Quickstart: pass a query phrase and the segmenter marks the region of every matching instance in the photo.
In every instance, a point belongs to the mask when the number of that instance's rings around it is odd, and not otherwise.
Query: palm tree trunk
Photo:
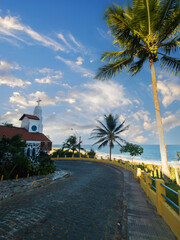
[[[111,153],[112,145],[110,141],[110,143],[110,162],[111,160]]]
[[[157,89],[157,84],[155,72],[154,63],[153,59],[150,57],[149,59],[151,72],[152,80],[152,85],[154,101],[156,115],[157,127],[158,132],[159,136],[160,152],[161,155],[162,171],[164,175],[165,181],[168,181],[170,178],[170,174],[168,166],[167,157],[167,153],[166,146],[164,141],[164,137],[163,128],[161,117],[159,103]]]

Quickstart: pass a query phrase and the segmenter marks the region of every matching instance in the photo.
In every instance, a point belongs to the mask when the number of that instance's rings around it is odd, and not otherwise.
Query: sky
[[[20,127],[21,123],[19,119],[23,113],[32,114],[38,98],[42,100],[41,104],[43,113],[43,133],[52,139],[53,144],[61,144],[71,135],[81,136],[84,145],[94,143],[89,138],[93,128],[98,124],[97,120],[103,121],[103,116],[110,113],[118,115],[120,121],[130,125],[129,130],[123,133],[122,137],[130,142],[138,144],[158,144],[158,139],[152,90],[150,69],[148,61],[141,72],[133,77],[129,74],[124,72],[106,81],[95,80],[94,77],[102,63],[100,59],[104,51],[118,51],[112,44],[113,40],[103,15],[107,7],[113,3],[109,0],[67,0],[33,0],[29,1],[19,0],[0,0],[0,98],[1,102],[0,115],[0,124],[11,123],[15,126]],[[166,144],[180,144],[180,83],[178,78],[161,69],[158,62],[155,66],[160,106]],[[122,0],[115,3],[125,7],[127,2]],[[175,56],[180,56],[178,51]]]

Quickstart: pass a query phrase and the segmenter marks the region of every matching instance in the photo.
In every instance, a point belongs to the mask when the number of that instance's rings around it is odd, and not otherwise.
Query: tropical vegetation
[[[53,158],[59,157],[64,158],[62,157],[66,158],[64,157],[70,157],[70,158],[74,156],[75,157],[79,157],[79,148],[77,151],[77,148],[74,152],[70,149],[58,148],[60,149],[54,149],[52,155]],[[89,150],[91,151],[87,151],[83,148],[80,149],[84,151],[81,151],[81,157],[84,158],[94,158],[96,156],[96,152],[92,149]]]
[[[79,142],[77,136],[73,135],[71,136],[69,136],[66,140],[63,145],[63,149],[72,150],[73,153],[73,155],[75,151],[79,151],[80,154],[80,150],[85,150],[80,146],[81,142],[80,140]]]
[[[129,153],[132,157],[140,155],[143,153],[143,147],[140,146],[136,144],[131,144],[133,143],[125,142],[127,143],[120,148],[120,152],[122,153],[126,152],[124,153]]]
[[[125,126],[125,121],[124,121],[121,123],[119,123],[119,118],[116,114],[116,116],[114,116],[111,114],[107,115],[104,115],[104,119],[105,123],[102,122],[98,120],[97,121],[99,124],[99,126],[96,126],[95,130],[94,128],[91,134],[91,139],[99,139],[92,145],[99,144],[98,149],[100,149],[105,146],[109,145],[110,149],[110,161],[111,159],[111,153],[112,149],[114,146],[114,144],[118,144],[119,146],[123,146],[120,144],[125,142],[125,140],[124,139],[120,137],[120,134],[125,131],[128,130],[129,126]]]
[[[26,177],[28,173],[32,176],[33,175],[37,175],[40,171],[40,174],[46,174],[51,173],[55,171],[55,166],[49,155],[43,152],[40,152],[40,155],[34,159],[34,163],[31,162],[24,153],[24,150],[26,146],[26,142],[22,140],[20,135],[16,135],[11,138],[11,139],[4,136],[0,140],[0,176],[4,175],[4,179],[10,179],[14,178],[18,174],[19,177]]]
[[[166,146],[164,140],[163,128],[161,119],[157,89],[157,85],[154,64],[158,61],[160,61],[162,67],[167,70],[177,75],[180,69],[180,60],[169,55],[177,51],[180,45],[179,29],[180,23],[180,7],[179,0],[134,0],[132,6],[130,4],[123,8],[115,4],[107,8],[107,9],[104,15],[110,31],[114,38],[113,44],[119,48],[119,51],[111,52],[105,52],[102,57],[102,61],[107,61],[108,63],[102,67],[100,67],[96,77],[98,79],[107,79],[125,70],[133,75],[137,73],[142,69],[145,62],[149,61],[152,79],[152,85],[158,132],[159,136],[160,149],[163,173],[165,177],[170,178],[170,173],[168,168]]]

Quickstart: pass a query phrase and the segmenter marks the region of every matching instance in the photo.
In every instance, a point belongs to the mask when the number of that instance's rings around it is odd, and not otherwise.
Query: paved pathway
[[[22,193],[11,198],[0,201],[0,240],[28,240],[32,239],[41,240],[55,239],[68,240],[100,240],[141,239],[154,239],[172,240],[176,239],[161,217],[156,214],[156,211],[130,173],[122,169],[120,170],[113,167],[98,163],[70,161],[60,161],[56,163],[58,169],[69,170],[73,173],[70,177],[62,180],[57,180],[51,184],[33,190],[33,191]]]

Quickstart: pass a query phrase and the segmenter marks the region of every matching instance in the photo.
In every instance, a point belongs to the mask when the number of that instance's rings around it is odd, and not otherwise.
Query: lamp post
[[[81,142],[81,136],[79,136],[79,159],[81,157],[80,152],[82,140]]]

